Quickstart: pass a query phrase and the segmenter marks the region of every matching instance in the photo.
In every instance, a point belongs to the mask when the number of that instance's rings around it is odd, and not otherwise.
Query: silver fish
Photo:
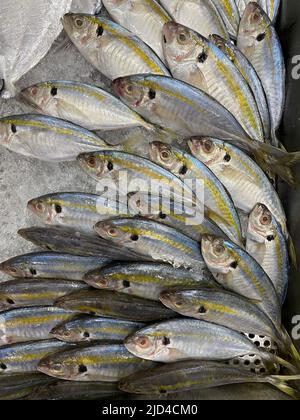
[[[161,60],[164,61],[164,56],[162,46],[162,28],[164,24],[171,19],[167,13],[156,0],[103,0],[103,4],[110,15],[116,22],[136,35],[143,41],[150,46]]]
[[[108,130],[114,130],[142,126],[148,129],[153,128],[147,123],[137,114],[112,95],[96,86],[70,81],[48,81],[33,85],[23,90],[20,95],[21,99],[25,101],[35,108],[38,112],[66,120],[85,128],[93,131]]]
[[[46,376],[38,373],[34,373],[24,374],[20,374],[2,375],[0,378],[0,387],[1,391],[0,400],[16,400],[23,399],[34,392],[40,387],[49,385],[55,381],[51,378]]]
[[[241,17],[242,17],[244,13],[246,8],[250,2],[255,2],[259,4],[269,16],[272,21],[275,22],[278,14],[281,0],[236,0],[237,6],[238,6]]]
[[[257,204],[250,215],[247,234],[246,250],[251,254],[262,267],[273,283],[281,303],[284,303],[287,291],[289,275],[289,259],[286,239],[279,224],[264,204]]]
[[[236,4],[236,0],[212,0],[212,1],[219,12],[226,26],[229,33],[232,38],[236,39],[240,22],[240,17],[238,8]]]
[[[56,118],[45,116],[30,114],[24,115],[10,116],[0,119],[0,144],[12,151],[30,157],[46,161],[53,161],[55,162],[76,160],[77,155],[82,152],[109,148],[106,142],[93,133],[83,128],[62,120]]]
[[[69,14],[64,16],[63,22],[64,28],[72,41],[82,54],[93,66],[107,77],[112,80],[118,77],[132,74],[149,73],[165,75],[170,75],[165,66],[149,47],[136,36],[119,25],[105,18],[81,14]]]

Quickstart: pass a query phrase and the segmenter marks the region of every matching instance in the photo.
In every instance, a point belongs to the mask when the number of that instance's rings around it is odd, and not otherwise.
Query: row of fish
[[[46,225],[19,230],[19,235],[44,250],[12,258],[0,264],[0,270],[12,278],[0,284],[0,387],[3,399],[82,398],[121,398],[125,393],[165,397],[195,391],[199,398],[206,389],[239,384],[273,385],[266,392],[274,395],[276,387],[290,398],[299,398],[298,391],[288,383],[299,380],[300,355],[282,324],[281,308],[287,294],[289,261],[297,262],[283,207],[269,176],[279,175],[290,183],[295,183],[291,168],[299,159],[299,153],[288,154],[275,136],[282,116],[285,94],[285,72],[280,44],[273,25],[281,2],[262,0],[258,2],[203,0],[188,1],[102,0],[114,22],[106,17],[79,13],[64,15],[63,26],[70,39],[89,62],[111,81],[115,96],[95,86],[71,81],[53,81],[41,82],[22,91],[20,98],[40,113],[5,117],[0,120],[0,142],[13,152],[48,161],[77,161],[80,168],[94,179],[97,193],[61,192],[33,198],[27,207]],[[139,134],[124,138],[117,130],[137,128]],[[111,130],[117,139],[109,142],[104,135]],[[137,154],[138,143],[144,146]]]

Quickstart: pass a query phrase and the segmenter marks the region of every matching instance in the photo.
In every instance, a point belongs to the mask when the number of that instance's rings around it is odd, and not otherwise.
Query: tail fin
[[[291,387],[287,384],[287,382],[292,381],[299,381],[300,379],[300,375],[290,376],[281,376],[273,375],[275,376],[270,376],[266,378],[268,382],[277,388],[284,393],[288,395],[292,398],[299,401],[300,395],[299,391]]]

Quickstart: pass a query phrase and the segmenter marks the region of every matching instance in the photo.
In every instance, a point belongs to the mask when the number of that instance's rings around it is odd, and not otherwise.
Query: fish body
[[[283,55],[279,39],[275,29],[267,15],[258,4],[253,2],[248,4],[241,20],[241,24],[239,30],[237,46],[252,64],[262,82],[266,95],[269,107],[271,119],[273,136],[273,140],[276,140],[276,131],[280,124],[283,112],[285,100],[285,77],[286,73]]]
[[[37,366],[40,360],[47,355],[70,347],[67,344],[57,340],[40,340],[42,341],[37,341],[13,344],[11,345],[0,347],[0,378],[4,375],[19,373],[37,373]]]
[[[51,306],[45,307],[31,307],[14,309],[0,314],[0,345],[4,345],[37,340],[46,340],[51,338],[50,331],[57,325],[74,317],[74,312]]]
[[[39,371],[53,377],[72,381],[111,382],[115,382],[132,373],[149,368],[153,364],[138,358],[129,353],[122,344],[114,344],[106,345],[92,344],[82,348],[78,348],[60,352],[45,358],[41,360],[38,366]]]
[[[228,57],[240,72],[250,87],[254,95],[263,125],[265,138],[269,141],[271,138],[271,121],[269,109],[265,92],[262,83],[257,74],[253,66],[240,50],[232,43],[225,40],[216,35],[210,36],[210,40],[215,43],[217,47],[223,51]]]
[[[100,289],[113,290],[119,292],[152,300],[159,301],[160,293],[164,290],[176,287],[216,287],[216,283],[208,273],[196,273],[183,269],[175,269],[168,265],[156,263],[132,263],[130,264],[115,264],[107,267],[102,270],[97,270],[89,272],[85,277],[85,281],[92,286]]]
[[[205,36],[215,33],[226,38],[230,38],[224,22],[217,8],[214,1],[202,0],[160,0],[162,5],[172,17],[174,21],[191,28]]]
[[[80,14],[69,14],[64,17],[63,22],[64,28],[72,41],[86,59],[98,70],[108,78],[112,80],[119,77],[132,74],[148,73],[159,74],[169,76],[169,73],[166,67],[150,48],[136,36],[124,28],[106,18]]]
[[[153,142],[150,146],[150,155],[152,160],[183,180],[192,180],[197,185],[204,189],[204,202],[206,209],[206,215],[216,223],[227,236],[237,243],[242,245],[243,242],[240,221],[232,200],[220,181],[208,167],[194,157],[178,148],[158,142]]]
[[[52,279],[76,280],[81,281],[86,272],[109,263],[111,260],[107,258],[95,257],[87,257],[51,252],[40,252],[27,254],[10,259],[0,265],[0,270],[13,277],[18,278]]]
[[[23,155],[29,157],[39,159],[45,161],[59,162],[64,161],[72,161],[76,160],[77,155],[85,151],[90,151],[110,148],[105,142],[95,134],[83,128],[57,118],[46,116],[31,114],[10,116],[0,119],[0,143],[9,150]]]
[[[89,194],[85,193],[70,193],[61,193],[51,194],[31,200],[28,204],[28,208],[42,220],[45,224],[52,225],[60,225],[78,228],[89,231],[93,230],[93,226],[100,221],[105,220],[117,215],[128,215],[127,205],[116,199],[106,197],[102,195]]]
[[[246,248],[249,254],[251,254],[261,266],[268,275],[274,286],[281,303],[284,303],[287,291],[289,275],[289,258],[286,239],[279,224],[264,204],[257,204],[250,215],[247,234]]]
[[[114,219],[99,223],[95,227],[95,231],[104,239],[108,240],[117,245],[128,248],[148,260],[167,263],[172,265],[177,268],[180,267],[187,268],[196,272],[202,272],[205,267],[201,254],[199,244],[185,235],[172,228],[157,222],[151,220],[134,218],[132,219]]]
[[[171,317],[175,314],[160,303],[136,297],[102,290],[92,290],[73,294],[59,299],[55,304],[57,306],[64,309],[95,316],[113,318],[127,320],[137,322],[148,322]]]
[[[240,22],[240,17],[238,7],[237,8],[236,0],[212,0],[212,1],[219,12],[223,20],[230,35],[233,39],[236,39]]]
[[[279,389],[287,391],[286,392],[296,398],[297,392],[286,384],[283,377],[269,376],[262,374],[258,375],[251,372],[247,372],[236,367],[229,366],[223,363],[208,361],[197,362],[193,361],[185,361],[167,365],[158,366],[141,373],[136,373],[120,381],[119,385],[121,390],[132,393],[143,394],[163,395],[165,396],[182,391],[193,391],[198,390],[209,389],[212,396],[214,392],[213,388],[232,384],[259,383],[268,383]]]
[[[56,253],[67,253],[75,256],[92,257],[95,262],[95,257],[98,258],[98,264],[102,259],[102,265],[113,260],[120,260],[124,259],[135,260],[138,256],[129,250],[122,249],[102,239],[95,233],[85,231],[63,226],[51,226],[49,227],[35,227],[19,230],[18,234],[27,240],[45,249],[54,251]]]
[[[164,10],[156,0],[104,0],[103,3],[110,15],[116,22],[136,35],[143,41],[150,46],[160,59],[164,62],[164,56],[162,46],[162,29],[164,24],[171,19],[167,12]]]
[[[225,327],[194,319],[187,319],[181,318],[159,323],[146,327],[126,339],[125,344],[128,350],[138,357],[158,362],[171,363],[178,361],[191,359],[204,360],[230,360],[236,357],[251,354],[257,354],[257,347],[241,334],[229,329]]]
[[[238,0],[236,1],[240,14],[241,18],[242,17],[244,13],[246,8],[251,1],[254,2],[258,3],[268,15],[272,22],[275,22],[279,11],[280,4],[280,0]]]
[[[169,22],[164,25],[164,51],[172,75],[176,78],[192,85],[208,94],[215,99],[227,109],[236,119],[247,133],[251,139],[259,141],[264,141],[264,132],[259,111],[254,96],[250,87],[234,64],[223,51],[219,49],[216,45],[206,38],[189,28],[174,22]]]
[[[281,306],[275,289],[269,277],[255,259],[249,255],[246,251],[231,243],[225,240],[213,237],[204,237],[202,241],[202,253],[209,269],[214,276],[217,282],[221,284],[224,288],[240,295],[255,302],[262,311],[270,318],[277,328],[281,328]]]
[[[109,93],[96,86],[72,81],[47,81],[29,87],[23,90],[20,97],[36,109],[38,112],[69,121],[80,126],[92,131],[124,129],[141,126],[149,129],[149,125],[137,114],[131,110],[119,100]]]
[[[68,321],[59,325],[52,329],[51,334],[55,338],[65,342],[76,343],[96,341],[112,341],[123,342],[124,339],[131,334],[144,326],[143,323],[124,320],[87,316],[83,316],[76,319]]]
[[[238,148],[226,142],[211,138],[194,138],[189,141],[189,146],[193,155],[211,169],[228,191],[236,207],[249,215],[257,203],[265,204],[280,224],[285,235],[288,237],[286,216],[280,199],[275,189],[262,169],[245,153]]]
[[[40,306],[47,306],[51,305],[59,298],[65,295],[81,290],[85,289],[89,286],[80,281],[76,281],[55,279],[43,279],[38,281],[37,279],[18,279],[14,280],[8,281],[0,285],[0,311],[4,311],[17,308]]]
[[[33,392],[38,388],[42,386],[46,386],[54,382],[52,378],[46,376],[38,373],[31,373],[27,374],[17,374],[5,375],[1,376],[0,381],[0,387],[1,391],[0,400],[17,400],[25,398]]]

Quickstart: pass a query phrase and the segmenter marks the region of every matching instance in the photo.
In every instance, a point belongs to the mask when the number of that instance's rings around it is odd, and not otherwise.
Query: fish
[[[127,129],[135,127],[143,127],[150,130],[154,129],[137,114],[110,93],[96,86],[78,82],[54,80],[38,83],[23,90],[20,95],[21,99],[33,107],[37,112],[68,121],[92,131]]]
[[[1,391],[0,400],[16,400],[23,399],[32,393],[36,391],[37,388],[44,386],[48,386],[54,382],[53,378],[48,377],[42,374],[36,373],[30,373],[28,374],[20,374],[2,375],[0,378],[0,387]]]
[[[110,80],[131,74],[148,73],[170,76],[169,72],[166,67],[150,48],[136,36],[121,26],[103,17],[96,17],[91,15],[79,14],[66,14],[63,19],[63,24],[64,28],[71,40],[78,49],[85,59]]]
[[[229,361],[238,357],[253,354],[263,363],[265,362],[269,365],[273,365],[277,359],[276,356],[259,349],[247,338],[241,334],[228,328],[200,320],[184,318],[178,318],[151,325],[144,328],[128,337],[125,341],[126,348],[136,356],[149,360],[157,362],[172,363],[185,360],[218,361]]]
[[[29,201],[27,208],[35,214],[47,225],[60,225],[78,228],[83,230],[92,231],[94,226],[97,222],[105,220],[118,215],[128,215],[127,205],[122,200],[114,199],[112,195],[110,199],[103,194],[100,195],[84,193],[70,192],[62,193],[49,194]]]
[[[41,306],[50,306],[59,298],[68,294],[81,290],[87,289],[88,285],[80,281],[76,281],[56,279],[44,279],[40,280],[32,279],[14,279],[1,284],[0,285],[0,312],[18,308]]]
[[[280,0],[236,0],[237,5],[240,13],[241,18],[242,17],[244,13],[246,8],[250,2],[252,2],[256,3],[262,7],[265,12],[266,12],[273,23],[275,22],[279,11],[280,4]]]
[[[297,375],[293,376],[281,376],[260,374],[260,375],[245,371],[235,367],[229,366],[223,363],[210,361],[185,361],[168,365],[163,365],[155,367],[144,372],[140,372],[133,374],[119,382],[119,388],[123,391],[133,393],[142,394],[165,395],[186,391],[209,389],[212,395],[215,387],[233,384],[263,383],[270,384],[296,400],[299,396],[297,390],[286,384],[291,381],[297,381]]]
[[[286,337],[286,333],[280,329],[276,329],[271,320],[251,301],[233,293],[224,290],[201,288],[183,288],[179,287],[163,291],[160,296],[161,302],[170,309],[184,316],[201,320],[224,326],[238,332],[242,332],[253,335],[262,335],[273,339],[286,354],[290,354],[290,341]],[[265,347],[270,347],[270,340],[266,340]]]
[[[236,39],[240,22],[240,16],[238,8],[236,2],[236,0],[212,0],[212,2],[215,6],[219,12],[224,22],[229,33],[231,38]]]
[[[55,302],[55,306],[76,312],[99,317],[104,317],[124,320],[138,322],[146,322],[169,318],[175,315],[175,314],[160,303],[149,300],[136,297],[104,290],[92,290],[72,294],[59,299]]]
[[[229,111],[237,120],[251,139],[263,142],[265,140],[263,127],[259,111],[254,96],[250,87],[232,61],[216,45],[206,38],[189,28],[174,22],[169,22],[164,25],[163,31],[164,37],[164,41],[163,45],[166,58],[172,75],[177,79],[188,83],[205,92],[215,99]]]
[[[155,195],[144,192],[128,193],[128,208],[130,213],[136,216],[141,216],[151,220],[155,220],[161,223],[174,228],[192,239],[199,242],[204,234],[212,234],[226,237],[225,233],[221,229],[221,228],[210,219],[201,213],[192,209],[187,206],[183,208],[182,204],[175,199],[161,195]]]
[[[15,257],[0,264],[0,270],[10,276],[19,279],[23,279],[27,278],[32,279],[56,279],[82,281],[83,277],[87,272],[105,265],[113,261],[107,258],[95,257],[88,257],[52,252],[38,252],[36,253],[31,253]]]
[[[205,267],[198,243],[190,238],[174,229],[160,223],[151,220],[134,218],[130,219],[124,219],[120,218],[98,223],[95,226],[95,230],[100,237],[109,241],[118,246],[128,248],[138,254],[143,259],[167,263],[176,268],[183,267],[201,273]]]
[[[240,50],[233,43],[226,40],[222,38],[217,35],[211,35],[209,38],[216,46],[224,52],[240,72],[250,87],[252,91],[257,104],[264,130],[265,139],[271,139],[271,121],[269,109],[265,92],[262,83],[257,74],[253,66]]]
[[[204,37],[214,33],[229,39],[229,35],[224,22],[214,1],[204,0],[178,0],[174,1],[166,0],[160,0],[160,2],[165,9],[172,17],[174,21],[187,26],[202,34]]]
[[[196,137],[189,140],[188,144],[192,154],[212,170],[228,191],[236,207],[249,215],[257,203],[265,204],[280,224],[285,235],[288,239],[287,218],[283,206],[277,192],[265,173],[249,156],[237,147],[221,140],[213,138],[198,138]]]
[[[242,17],[237,40],[237,46],[248,59],[255,69],[263,85],[266,95],[270,111],[273,143],[277,146],[278,142],[276,136],[276,132],[281,122],[285,101],[285,80],[286,72],[282,49],[279,38],[268,16],[257,3],[252,2],[248,4]]]
[[[27,397],[26,400],[32,400],[36,401],[41,400],[53,400],[57,401],[64,400],[72,401],[85,400],[102,400],[107,398],[111,399],[111,398],[120,396],[121,392],[118,390],[117,383],[113,382],[112,383],[104,382],[78,382],[64,381],[62,380],[56,381],[52,378],[54,382],[36,387]],[[50,377],[43,375],[43,377],[50,378]]]
[[[101,270],[95,270],[86,274],[85,278],[85,282],[89,285],[98,289],[111,290],[155,301],[159,301],[160,293],[165,290],[176,287],[216,287],[216,283],[213,279],[209,272],[205,273],[196,273],[183,269],[175,269],[171,266],[166,264],[152,263],[124,263],[120,264],[113,264]]]
[[[122,378],[132,373],[149,368],[153,364],[141,359],[137,358],[127,351],[123,344],[91,344],[81,348],[77,348],[59,352],[44,358],[38,363],[38,370],[47,375],[57,378],[71,381],[112,382],[116,382]]]
[[[67,344],[55,339],[51,340],[44,340],[13,344],[6,346],[0,347],[0,379],[7,375],[16,373],[20,374],[27,373],[37,373],[37,366],[40,360],[47,355],[58,351],[64,349],[70,348],[71,344]]]
[[[201,216],[203,214],[202,209],[203,206],[195,196],[191,188],[185,184],[176,176],[150,160],[133,154],[115,150],[108,153],[104,150],[100,150],[102,151],[78,155],[77,160],[81,168],[90,176],[98,182],[98,190],[107,187],[113,192],[113,188],[123,196],[128,196],[129,193],[139,191],[150,193],[152,195],[163,194],[166,198],[175,199],[189,208],[193,209],[197,208]]]
[[[279,224],[275,218],[265,205],[258,203],[255,207],[250,215],[247,234],[246,249],[249,254],[254,257],[268,275],[272,282],[278,295],[280,302],[283,304],[285,300],[287,292],[289,277],[289,257],[286,239]]]
[[[0,119],[0,144],[9,150],[27,157],[33,158],[49,162],[55,162],[74,161],[79,153],[90,151],[110,148],[105,141],[100,138],[95,134],[83,128],[63,120],[56,118],[47,116],[31,114],[23,114],[25,115],[9,116]]]
[[[22,342],[42,340],[47,340],[51,338],[50,331],[57,325],[74,317],[74,312],[51,306],[46,306],[44,307],[30,307],[13,309],[9,311],[0,313],[0,346]]]
[[[49,251],[50,250],[56,253],[66,253],[75,256],[92,257],[95,263],[95,256],[100,264],[105,264],[105,265],[113,260],[136,260],[137,254],[132,251],[114,245],[110,242],[102,239],[95,233],[63,226],[51,226],[47,227],[35,227],[18,230],[19,235],[28,241]]]
[[[162,28],[165,23],[172,19],[156,0],[103,0],[103,3],[110,16],[120,25],[136,35],[149,46],[150,46],[160,59],[164,62],[164,56],[162,46]]]
[[[13,97],[18,91],[16,84],[20,78],[37,65],[48,52],[63,28],[60,21],[64,14],[68,12],[71,6],[72,0],[42,0],[38,3],[34,0],[28,0],[21,9],[19,4],[6,0],[2,0],[0,7],[0,20],[1,58],[0,71],[1,79],[5,79],[5,88],[4,97],[7,98]]]
[[[218,283],[228,290],[238,294],[256,303],[259,308],[268,316],[277,328],[281,328],[281,306],[275,289],[269,277],[255,259],[248,254],[245,250],[230,242],[222,239],[210,236],[206,236],[202,240],[201,248],[203,257],[209,269]]]
[[[219,180],[210,169],[197,159],[184,151],[178,148],[159,142],[152,142],[150,145],[150,156],[153,161],[168,170],[181,179],[192,181],[202,189],[204,193],[205,214],[220,227],[223,232],[233,241],[243,246],[243,242],[242,231],[240,221],[233,202],[231,198]]]
[[[144,326],[144,323],[115,319],[87,316],[82,316],[77,319],[71,320],[58,325],[51,330],[50,335],[55,338],[65,342],[75,343],[99,341],[114,341],[123,342],[126,337]]]
[[[113,87],[116,94],[128,105],[148,121],[154,124],[177,133],[178,136],[188,137],[197,136],[219,138],[236,145],[252,155],[261,167],[267,171],[271,169],[289,184],[295,184],[295,178],[291,168],[300,160],[300,152],[291,153],[264,143],[251,139],[230,112],[210,96],[186,83],[172,78],[158,75],[134,75],[113,80]]]

